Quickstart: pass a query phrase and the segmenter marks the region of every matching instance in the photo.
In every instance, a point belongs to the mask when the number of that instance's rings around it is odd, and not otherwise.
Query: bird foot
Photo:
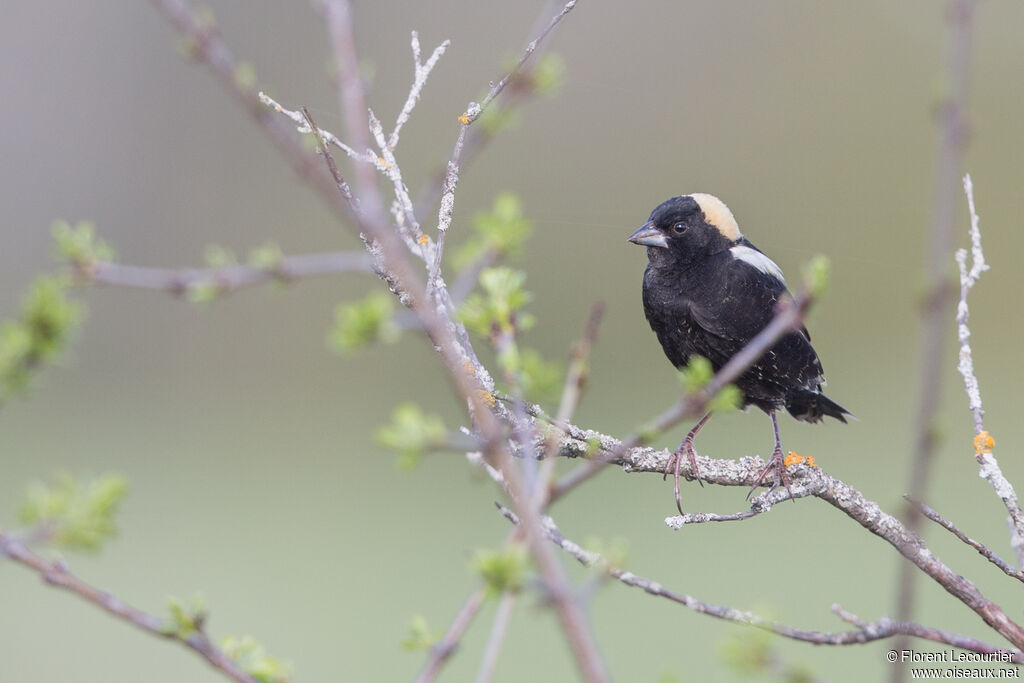
[[[692,438],[688,437],[681,443],[679,448],[671,455],[666,465],[663,476],[663,482],[671,471],[674,477],[674,491],[676,504],[680,515],[684,514],[681,507],[680,481],[682,456],[685,454],[688,458],[693,478],[703,487],[703,483],[700,477],[696,459],[697,455]]]
[[[791,498],[793,496],[790,484],[790,479],[785,465],[784,458],[781,447],[776,447],[771,456],[766,466],[760,472],[754,484],[748,493],[746,497],[749,500],[754,491],[760,486],[769,472],[773,472],[773,483],[768,492],[771,493],[781,485],[785,486]]]

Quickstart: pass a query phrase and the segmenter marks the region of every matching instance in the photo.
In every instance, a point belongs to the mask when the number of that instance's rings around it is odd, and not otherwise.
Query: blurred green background
[[[565,86],[557,98],[538,101],[462,174],[451,240],[469,235],[469,218],[505,189],[519,194],[536,230],[523,258],[539,324],[525,340],[551,358],[565,358],[595,299],[608,306],[579,423],[622,436],[675,400],[680,389],[642,315],[639,289],[645,254],[624,239],[660,200],[684,192],[710,191],[729,203],[747,236],[796,279],[801,264],[820,251],[833,259],[832,285],[808,323],[837,399],[861,419],[847,426],[782,422],[784,446],[806,455],[895,513],[905,490],[918,380],[918,325],[936,136],[931,113],[943,85],[943,2],[606,2],[582,0],[550,43],[566,64]],[[371,434],[400,401],[416,401],[458,426],[462,414],[429,348],[415,334],[347,360],[326,350],[333,305],[382,287],[375,278],[350,275],[301,283],[282,291],[246,290],[203,309],[158,293],[97,287],[85,293],[90,316],[71,355],[39,380],[31,395],[0,410],[0,527],[11,528],[26,483],[64,469],[81,476],[116,469],[132,481],[118,538],[96,557],[71,557],[72,570],[136,606],[162,614],[166,595],[207,597],[214,635],[250,633],[295,667],[296,680],[407,681],[425,660],[399,648],[413,614],[445,628],[475,581],[466,565],[475,548],[496,546],[509,529],[490,504],[499,494],[456,454],[434,454],[412,474],[400,474]],[[125,263],[174,266],[199,264],[206,243],[246,250],[272,239],[287,253],[357,247],[208,74],[178,57],[175,33],[147,2],[8,3],[0,27],[3,160],[0,164],[0,316],[11,316],[34,274],[51,267],[50,221],[93,219]],[[670,482],[609,470],[552,509],[564,532],[579,541],[625,539],[630,569],[699,599],[762,611],[800,628],[841,630],[828,608],[834,601],[869,620],[891,612],[899,556],[887,545],[820,501],[803,500],[746,523],[668,530],[661,520],[674,512]],[[1021,443],[1021,250],[1024,3],[994,0],[979,5],[974,33],[969,156],[990,270],[972,296],[973,349],[997,454],[1011,481],[1024,482],[1015,444]],[[450,153],[460,113],[522,48],[545,3],[444,1],[358,3],[355,14],[364,70],[373,75],[370,103],[384,121],[392,120],[411,83],[409,30],[418,29],[425,49],[452,40],[397,148],[406,180],[415,190]],[[0,563],[0,681],[215,681],[221,678],[192,654],[133,630],[7,563]],[[740,680],[719,652],[725,640],[754,634],[619,585],[608,585],[591,602],[596,631],[617,680]],[[261,87],[289,106],[308,105],[320,126],[341,132],[324,32],[308,3],[258,3],[210,2],[229,44],[256,67]],[[999,553],[1010,557],[1002,505],[976,471],[969,414],[955,366],[955,332],[950,309],[938,456],[928,502]],[[495,681],[570,680],[575,671],[553,616],[528,597],[518,605]],[[819,649],[778,639],[778,655],[828,681],[877,680],[888,674],[885,644]],[[769,452],[769,419],[753,411],[712,420],[697,445],[705,456],[732,457]],[[1020,587],[943,532],[928,528],[933,551],[1020,618]],[[998,642],[977,617],[931,582],[921,581],[919,621]],[[475,673],[494,609],[484,609],[441,680],[467,680]],[[731,512],[744,508],[743,490],[685,485],[686,509]],[[966,245],[967,211],[959,199],[957,243]],[[674,447],[684,430],[678,428],[659,442]]]

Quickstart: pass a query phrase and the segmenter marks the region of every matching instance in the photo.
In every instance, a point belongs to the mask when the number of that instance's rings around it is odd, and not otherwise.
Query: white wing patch
[[[785,285],[784,275],[780,267],[766,255],[754,249],[744,245],[737,245],[730,248],[730,251],[735,258],[751,265],[761,272],[768,275],[775,277]]]

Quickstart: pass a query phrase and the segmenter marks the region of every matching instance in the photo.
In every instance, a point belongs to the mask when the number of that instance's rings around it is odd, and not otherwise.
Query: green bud
[[[436,644],[440,641],[443,636],[443,631],[439,629],[432,629],[429,624],[426,618],[421,615],[416,615],[410,620],[409,629],[409,634],[401,643],[402,648],[409,651],[420,651],[424,652],[428,651]]]
[[[72,550],[95,551],[107,540],[117,534],[116,513],[127,492],[127,480],[120,474],[107,474],[83,485],[66,473],[60,473],[55,483],[49,486],[38,482],[30,485],[19,515],[22,523],[26,525],[47,525],[51,530],[51,542],[56,546]]]
[[[204,249],[204,260],[207,266],[214,268],[221,268],[238,264],[238,260],[233,251],[228,248],[215,244],[209,244]]]
[[[250,251],[247,260],[248,264],[254,267],[266,270],[273,270],[279,267],[284,257],[280,248],[276,243],[268,242],[267,243],[255,248]]]
[[[680,382],[682,383],[686,393],[691,394],[698,392],[705,387],[714,375],[714,370],[709,360],[699,355],[691,356],[687,366],[679,370],[678,374]]]
[[[55,241],[58,259],[80,266],[88,266],[99,261],[112,261],[114,257],[114,250],[106,243],[96,236],[95,224],[88,221],[82,221],[73,226],[66,221],[61,220],[53,222],[52,233]]]
[[[546,360],[535,349],[523,349],[520,354],[521,361],[520,370],[520,383],[524,397],[531,402],[546,403],[558,400],[562,387],[563,369],[560,363]]]
[[[263,645],[257,641],[251,636],[247,635],[241,637],[227,636],[222,639],[220,645],[225,654],[250,676],[261,683],[286,683],[292,679],[292,665],[267,654]]]
[[[743,392],[734,385],[730,384],[722,388],[710,402],[708,406],[708,410],[715,413],[730,412],[736,410],[742,405],[743,399]]]
[[[392,296],[383,292],[374,292],[360,302],[339,304],[334,311],[335,324],[328,334],[328,345],[340,353],[350,352],[375,342],[394,343],[400,335],[400,331],[394,319],[394,301]]]
[[[825,255],[817,254],[804,266],[803,273],[805,285],[813,297],[820,297],[827,290],[831,266],[830,261]]]
[[[520,546],[514,545],[497,551],[483,549],[476,551],[471,562],[471,567],[475,572],[479,573],[485,582],[488,593],[492,596],[497,596],[506,591],[518,591],[521,587],[529,565],[529,557],[525,549]]]
[[[257,81],[257,76],[255,68],[251,63],[243,61],[238,61],[234,71],[234,80],[237,87],[243,90],[251,90],[255,88]]]
[[[497,196],[491,212],[478,212],[473,216],[474,237],[462,247],[454,252],[453,262],[458,270],[480,259],[484,253],[493,252],[499,256],[517,256],[521,253],[523,244],[532,231],[532,222],[523,216],[521,201],[514,193],[504,192]]]
[[[482,336],[489,336],[495,327],[507,331],[526,329],[534,323],[533,316],[517,312],[531,300],[530,294],[524,290],[525,272],[504,267],[483,269],[479,281],[483,292],[474,294],[468,298],[460,310],[460,318],[471,329]]]
[[[550,52],[541,56],[538,60],[530,75],[531,81],[535,92],[540,95],[549,96],[556,94],[564,86],[565,76],[565,61],[559,54]]]
[[[396,407],[390,423],[379,428],[376,434],[377,441],[381,446],[398,452],[399,457],[398,464],[400,469],[409,470],[415,467],[427,451],[441,447],[446,443],[448,431],[440,417],[424,413],[418,405],[411,403],[405,403]]]

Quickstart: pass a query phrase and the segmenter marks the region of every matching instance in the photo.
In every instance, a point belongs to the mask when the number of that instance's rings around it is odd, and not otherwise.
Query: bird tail
[[[847,410],[820,392],[809,390],[802,390],[793,395],[786,405],[788,411],[795,419],[813,423],[822,421],[824,416],[832,417],[846,424],[846,415],[856,418]]]

